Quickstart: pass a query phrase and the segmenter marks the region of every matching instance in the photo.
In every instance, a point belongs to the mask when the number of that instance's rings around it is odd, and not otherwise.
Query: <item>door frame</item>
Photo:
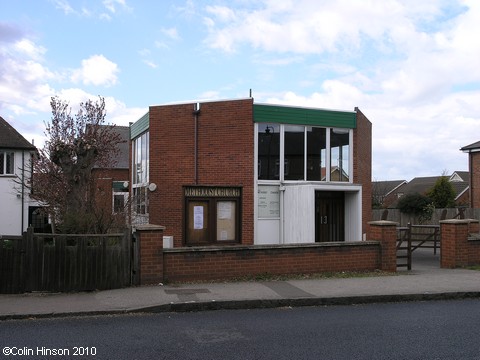
[[[345,217],[345,192],[341,191],[325,191],[317,190],[315,193],[315,220],[314,224],[315,228],[315,242],[328,242],[345,241],[345,226],[346,222]]]

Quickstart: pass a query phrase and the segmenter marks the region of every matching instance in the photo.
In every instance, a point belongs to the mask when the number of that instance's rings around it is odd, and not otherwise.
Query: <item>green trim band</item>
[[[262,104],[254,104],[254,122],[261,123],[279,123],[299,125],[304,125],[328,127],[351,128],[356,128],[356,113],[354,112],[328,110],[307,108],[303,108]]]

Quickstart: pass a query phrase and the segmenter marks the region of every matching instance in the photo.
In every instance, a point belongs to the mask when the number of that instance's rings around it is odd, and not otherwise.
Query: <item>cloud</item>
[[[86,85],[103,86],[109,87],[116,84],[118,80],[117,75],[119,71],[118,65],[102,55],[94,55],[89,58],[82,60],[82,65],[80,69],[74,70],[71,78],[73,82],[80,82]]]
[[[42,100],[46,94],[52,94],[52,89],[49,82],[58,78],[58,75],[49,69],[44,64],[44,57],[46,50],[44,47],[37,44],[32,40],[25,37],[13,27],[9,33],[4,39],[9,41],[0,42],[0,110],[5,111],[9,111],[18,115],[29,114],[37,110],[42,108]]]
[[[20,27],[10,23],[6,22],[0,21],[0,44],[3,43],[9,43],[14,42],[24,37],[23,31]]]
[[[30,40],[24,38],[14,44],[15,49],[19,54],[24,55],[32,59],[39,60],[41,60],[46,52],[45,48],[36,44]]]
[[[54,3],[56,8],[64,12],[64,14],[68,15],[76,12],[67,0],[53,0],[53,4]]]
[[[130,12],[132,9],[127,4],[125,0],[104,0],[102,3],[103,7],[99,6],[94,2],[87,7],[84,3],[80,7],[76,8],[67,0],[51,0],[55,7],[61,11],[66,15],[75,15],[79,17],[85,17],[87,18],[95,16],[102,20],[112,21],[112,16],[116,15],[122,11]]]
[[[103,3],[103,4],[108,11],[112,13],[116,13],[117,12],[119,7],[122,9],[130,10],[130,9],[127,5],[125,0],[104,0]]]
[[[163,28],[162,27],[161,32],[169,38],[173,40],[177,40],[181,38],[180,37],[176,28],[174,27],[170,28]]]

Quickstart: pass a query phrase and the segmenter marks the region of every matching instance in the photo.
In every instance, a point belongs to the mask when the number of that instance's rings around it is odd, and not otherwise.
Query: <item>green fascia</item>
[[[356,128],[356,112],[352,111],[340,111],[319,109],[294,107],[262,104],[254,104],[253,114],[254,112],[254,122],[261,123],[278,123],[298,125],[345,128]]]
[[[128,193],[128,187],[125,187],[124,185],[124,181],[113,181],[112,184],[112,189],[113,189],[119,192],[123,192],[127,191]]]
[[[146,113],[146,114],[141,117],[141,118],[131,125],[130,130],[130,139],[134,139],[149,129],[149,112]]]

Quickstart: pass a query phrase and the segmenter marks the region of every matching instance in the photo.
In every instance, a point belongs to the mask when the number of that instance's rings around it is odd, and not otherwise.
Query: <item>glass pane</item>
[[[280,219],[280,190],[278,185],[258,185],[258,218],[273,218]]]
[[[133,192],[134,212],[137,214],[148,214],[148,201],[147,188],[145,187],[136,187],[138,188],[133,188]]]
[[[142,138],[141,151],[141,171],[142,169],[141,178],[141,182],[146,184],[147,180],[147,134],[143,134],[141,138]]]
[[[217,201],[217,241],[236,241],[236,201]]]
[[[135,183],[137,184],[141,183],[141,175],[142,171],[141,164],[141,137],[140,137],[135,140],[135,155],[134,159],[135,169]]]
[[[277,124],[258,124],[258,139],[257,137],[258,145],[258,179],[263,180],[279,180],[279,173],[276,169],[276,165],[279,161],[280,155],[280,126]]]
[[[331,171],[330,173],[331,181],[350,181],[349,176],[349,129],[332,129],[330,133],[331,157]]]
[[[116,213],[123,212],[125,207],[125,195],[123,194],[115,194],[114,197],[114,213]]]
[[[14,174],[14,154],[13,152],[11,153],[6,153],[6,174]]]
[[[307,127],[307,180],[312,181],[326,181],[326,128]]]
[[[305,130],[305,126],[298,126],[286,125],[284,128],[284,180],[304,180],[304,173],[305,159],[304,154]]]
[[[5,172],[5,156],[6,154],[2,152],[0,152],[0,174],[4,174]]]

